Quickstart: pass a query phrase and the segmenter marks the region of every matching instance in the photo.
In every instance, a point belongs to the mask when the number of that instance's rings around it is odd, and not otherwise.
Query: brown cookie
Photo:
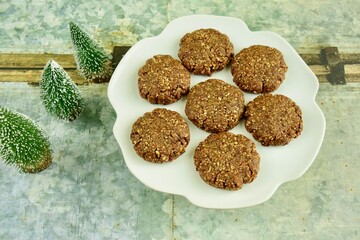
[[[130,137],[134,148],[137,154],[145,160],[150,162],[159,163],[168,162],[177,158],[184,153],[190,140],[190,131],[188,125],[178,112],[161,108],[157,108],[150,112],[146,113],[133,124]]]
[[[185,34],[182,38],[180,42],[180,47],[178,55],[182,63],[187,69],[195,74],[206,75],[210,76],[213,72],[218,71],[224,69],[226,65],[230,62],[234,54],[234,48],[228,36],[214,29],[209,28],[207,29],[199,29],[194,31],[190,33]]]
[[[245,114],[245,126],[247,131],[252,134],[254,138],[264,146],[275,145],[285,145],[289,143],[291,139],[299,136],[303,128],[302,113],[300,107],[295,104],[290,98],[279,94],[274,95],[270,94],[265,94],[257,97],[252,101],[247,104]]]
[[[210,185],[219,188],[230,190],[236,190],[242,188],[243,184],[252,182],[257,176],[259,169],[260,156],[257,151],[254,143],[246,137],[240,134],[237,135],[229,132],[224,132],[222,133],[212,134],[199,144],[195,151],[194,161],[196,169],[203,180]]]
[[[144,66],[141,67],[138,72],[138,86],[140,95],[151,103],[156,104],[169,104],[178,101],[182,96],[187,94],[189,90],[190,86],[190,74],[188,70],[181,64],[181,62],[168,55],[155,55],[155,56],[147,60]]]
[[[187,97],[185,112],[189,120],[193,122],[198,127],[206,131],[216,133],[226,131],[234,127],[239,123],[244,111],[244,96],[240,89],[221,80],[217,79],[209,79],[204,82],[201,82],[192,87]]]
[[[240,51],[234,58],[231,67],[231,72],[233,76],[233,80],[243,91],[255,93],[268,93],[277,89],[285,79],[285,74],[288,68],[280,51],[271,47],[260,45],[254,45]]]

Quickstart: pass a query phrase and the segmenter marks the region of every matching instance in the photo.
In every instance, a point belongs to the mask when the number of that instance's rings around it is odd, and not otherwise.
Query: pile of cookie
[[[167,105],[175,102],[186,96],[185,114],[191,122],[199,128],[210,133],[208,137],[198,144],[194,154],[194,164],[202,179],[210,185],[221,189],[234,190],[242,188],[243,184],[252,182],[257,176],[259,169],[260,156],[253,141],[241,134],[234,134],[229,131],[239,124],[241,119],[245,119],[245,128],[258,141],[264,146],[274,146],[285,145],[300,135],[303,127],[301,109],[290,98],[283,95],[270,93],[277,89],[285,79],[285,74],[288,68],[280,51],[272,47],[261,45],[253,45],[234,55],[234,48],[228,36],[215,29],[209,28],[196,30],[186,34],[182,37],[178,54],[180,61],[169,55],[156,55],[146,61],[144,65],[138,70],[138,85],[140,96],[146,99],[151,103]],[[155,108],[152,112],[148,112],[138,118],[133,125],[130,137],[137,154],[145,160],[154,163],[162,163],[174,160],[184,153],[190,140],[190,132],[188,124],[179,113],[165,108]],[[216,71],[220,71],[230,64],[235,86],[220,79],[210,79],[198,83],[190,89],[190,73],[209,76]],[[260,94],[245,106],[244,92]]]

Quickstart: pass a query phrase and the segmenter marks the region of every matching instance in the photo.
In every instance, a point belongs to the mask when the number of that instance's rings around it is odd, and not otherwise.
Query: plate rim
[[[299,61],[308,69],[312,76],[314,87],[311,100],[313,109],[318,115],[322,127],[318,133],[320,140],[320,142],[314,152],[315,152],[313,158],[302,171],[292,178],[284,181],[276,182],[273,186],[272,190],[267,194],[265,198],[260,199],[259,201],[247,204],[241,204],[241,206],[214,206],[211,204],[206,205],[199,202],[187,195],[176,191],[166,191],[150,185],[138,177],[138,173],[134,172],[128,165],[125,156],[122,156],[130,172],[141,182],[146,186],[151,188],[157,191],[167,193],[184,196],[186,198],[194,205],[205,208],[220,209],[230,209],[246,207],[260,204],[270,199],[279,187],[281,185],[287,182],[296,180],[302,176],[310,167],[316,158],[321,148],[325,134],[326,128],[326,119],[320,107],[316,102],[316,97],[319,87],[319,83],[316,76],[306,64],[293,47],[282,37],[278,34],[270,31],[251,31],[243,20],[239,18],[227,16],[210,15],[202,14],[197,14],[195,15],[188,15],[177,18],[169,22],[163,30],[158,35],[142,39],[134,44],[123,57],[122,60],[126,61],[139,46],[150,39],[160,38],[169,31],[173,25],[175,25],[180,22],[197,19],[203,20],[211,18],[216,19],[225,19],[242,23],[246,30],[251,34],[255,33],[262,34],[271,34],[281,39],[293,53],[297,56]],[[122,152],[123,149],[116,133],[116,130],[119,126],[120,121],[119,116],[119,112],[120,108],[117,108],[113,96],[114,86],[116,81],[115,78],[123,66],[120,61],[111,78],[108,87],[108,98],[112,106],[116,113],[116,119],[113,128],[113,133]],[[159,105],[158,107],[167,107],[165,106]]]

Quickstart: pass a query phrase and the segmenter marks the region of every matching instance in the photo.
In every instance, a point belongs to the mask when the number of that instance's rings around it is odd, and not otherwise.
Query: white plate
[[[216,208],[220,209],[245,207],[262,203],[271,197],[280,184],[299,178],[310,166],[316,157],[322,143],[325,131],[325,120],[324,115],[314,100],[319,86],[317,78],[287,41],[275,33],[265,31],[251,32],[243,21],[237,18],[205,15],[193,15],[178,18],[170,22],[158,36],[144,39],[136,43],[126,54],[117,67],[110,81],[108,88],[108,97],[117,114],[117,118],[113,130],[114,135],[120,146],[126,163],[129,169],[141,182],[149,187],[159,191],[185,196],[189,201],[196,205],[207,208]],[[180,40],[183,35],[199,28],[214,28],[228,35],[235,48],[235,54],[245,47],[256,44],[268,45],[279,49],[283,54],[288,67],[285,80],[278,90],[274,92],[286,95],[295,101],[302,108],[304,127],[302,134],[296,139],[291,141],[288,145],[279,147],[264,147],[257,143],[245,129],[243,121],[230,132],[241,133],[256,142],[258,151],[261,155],[259,175],[251,184],[246,184],[239,191],[230,191],[217,189],[206,184],[197,173],[193,161],[193,156],[196,146],[207,137],[208,133],[195,127],[187,118],[184,112],[185,98],[175,103],[165,106],[151,104],[140,97],[137,87],[137,76],[138,70],[145,62],[149,58],[157,54],[168,54],[177,58]],[[130,138],[131,128],[136,119],[157,107],[162,107],[179,112],[190,125],[191,139],[186,152],[173,162],[164,164],[156,164],[147,162],[138,156],[134,150]],[[228,66],[225,70],[213,74],[210,78],[218,78],[234,85],[230,71]],[[191,75],[191,86],[210,77]],[[258,95],[245,93],[246,103]]]

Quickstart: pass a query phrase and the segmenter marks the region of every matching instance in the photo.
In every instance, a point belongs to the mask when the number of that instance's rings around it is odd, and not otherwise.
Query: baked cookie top
[[[257,176],[259,169],[260,156],[257,151],[254,143],[246,137],[240,134],[234,134],[230,132],[222,132],[224,133],[211,134],[203,141],[198,146],[195,151],[194,160],[196,169],[203,180],[210,185],[215,187],[230,190],[234,190],[241,189],[244,183],[251,183]]]
[[[185,112],[189,120],[195,124],[198,127],[208,132],[212,132],[214,133],[226,131],[234,127],[239,123],[244,111],[244,96],[240,89],[221,80],[217,79],[210,79],[199,83],[190,89],[185,108]]]
[[[194,31],[190,33],[185,34],[182,38],[180,42],[180,47],[178,55],[183,65],[191,72],[195,74],[206,75],[210,76],[213,72],[218,71],[224,69],[226,65],[230,62],[234,54],[234,48],[228,36],[212,28],[206,29],[199,29]]]
[[[264,146],[275,145],[285,145],[289,143],[292,138],[296,138],[301,134],[303,127],[302,112],[299,106],[289,98],[283,95],[278,94],[274,95],[270,94],[265,94],[257,97],[252,101],[247,104],[245,114],[245,127],[248,132],[252,134],[254,138]]]
[[[151,103],[156,104],[169,104],[177,101],[184,95],[188,93],[190,86],[190,72],[182,65],[180,61],[175,59],[169,55],[156,55],[146,61],[145,65],[140,68],[138,72],[138,87],[140,95]]]
[[[168,162],[178,158],[181,154],[185,152],[187,146],[190,140],[190,131],[188,125],[178,112],[160,108],[155,108],[152,112],[148,112],[136,120],[132,127],[132,130],[130,136],[134,148],[137,154],[145,160],[150,162],[159,163]]]
[[[268,93],[277,89],[285,79],[285,74],[288,68],[280,51],[272,47],[260,45],[254,45],[247,48],[243,49],[237,54],[235,56],[231,66],[231,72],[233,76],[233,80],[243,91],[255,93]]]

